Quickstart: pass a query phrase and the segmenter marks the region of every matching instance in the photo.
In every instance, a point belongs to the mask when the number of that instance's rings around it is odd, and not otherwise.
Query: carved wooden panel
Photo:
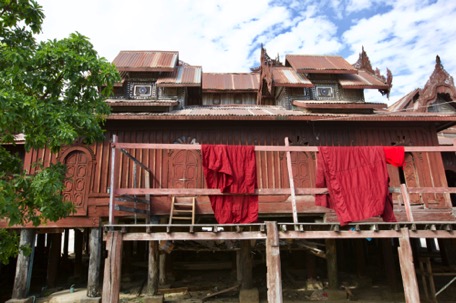
[[[67,166],[67,169],[65,187],[63,194],[65,200],[71,201],[75,204],[76,212],[72,215],[77,216],[87,216],[87,205],[88,193],[90,178],[90,160],[86,154],[77,150],[68,154],[64,161]]]
[[[419,177],[416,171],[416,165],[414,157],[415,156],[409,153],[406,153],[405,157],[404,166],[403,168],[405,180],[408,187],[418,187],[420,186]],[[410,202],[413,203],[421,203],[421,199],[420,194],[410,194]]]

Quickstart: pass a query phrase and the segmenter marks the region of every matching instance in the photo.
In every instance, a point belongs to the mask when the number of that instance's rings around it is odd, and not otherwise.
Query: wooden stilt
[[[266,245],[266,253],[267,275],[267,286],[268,290],[267,292],[268,302],[282,303],[283,301],[282,293],[280,253],[279,238],[277,226],[276,222],[268,221],[264,223],[266,223],[267,234]]]
[[[100,228],[92,228],[90,235],[90,252],[88,273],[87,292],[87,297],[100,297],[100,276],[101,266],[100,268],[101,262],[101,232]]]
[[[68,259],[68,255],[69,239],[69,229],[65,229],[64,232],[64,238],[63,249],[62,258],[66,260]]]
[[[148,270],[147,295],[153,296],[158,293],[159,277],[159,254],[158,241],[150,241],[149,244]]]
[[[51,288],[56,286],[59,266],[61,253],[61,245],[62,233],[52,233],[54,234],[49,234],[51,242],[48,259],[47,270],[47,287]]]
[[[240,272],[241,281],[241,289],[250,289],[253,287],[252,272],[252,264],[251,249],[250,240],[242,240],[240,242],[239,261],[237,271]]]
[[[401,231],[402,235],[399,239],[400,246],[398,247],[399,259],[401,271],[402,276],[405,299],[407,303],[413,303],[420,302],[419,292],[417,282],[414,264],[413,261],[413,256],[410,241],[409,232],[408,228],[402,228]]]
[[[311,279],[310,278],[314,279],[317,277],[316,268],[316,257],[314,254],[307,252],[303,252],[305,259],[305,267],[307,275],[307,279]]]
[[[109,231],[106,237],[106,248],[108,252],[108,256],[105,261],[104,276],[102,296],[102,303],[119,303],[119,297],[122,261],[122,245],[123,243],[122,238],[123,234],[119,231]]]
[[[166,285],[167,283],[167,269],[166,265],[168,256],[164,253],[160,253],[162,254],[159,254],[159,285]]]
[[[83,241],[83,232],[78,229],[74,229],[75,234],[74,241],[74,251],[75,255],[74,268],[74,276],[78,278],[82,278],[82,261]]]
[[[383,267],[385,270],[386,278],[388,282],[388,284],[392,290],[398,290],[398,285],[396,275],[396,271],[397,267],[394,256],[393,255],[392,240],[390,239],[379,239],[381,247],[383,260]]]
[[[31,261],[30,255],[27,256],[20,252],[17,258],[15,279],[12,294],[12,299],[22,299],[26,298],[28,290],[27,287],[27,282],[28,278],[31,274],[31,266],[29,266]],[[35,229],[22,229],[20,237],[20,246],[25,245],[32,247],[34,245],[35,235]]]
[[[327,239],[325,240],[326,248],[326,252],[327,268],[329,287],[331,289],[338,289],[339,287],[338,275],[337,258],[336,240],[334,239]]]
[[[365,259],[364,246],[364,242],[367,240],[361,239],[353,239],[355,251],[355,258],[357,275],[358,277],[362,277],[366,271],[365,266]]]

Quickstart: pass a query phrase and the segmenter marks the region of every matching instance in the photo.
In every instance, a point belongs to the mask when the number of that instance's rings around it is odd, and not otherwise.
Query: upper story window
[[[155,82],[132,82],[134,83],[129,83],[129,97],[133,99],[147,100],[148,99],[156,99],[157,97],[157,91]]]
[[[336,85],[328,84],[318,84],[312,88],[312,92],[313,98],[311,99],[318,100],[336,100],[337,98],[336,93],[337,95],[336,89]]]

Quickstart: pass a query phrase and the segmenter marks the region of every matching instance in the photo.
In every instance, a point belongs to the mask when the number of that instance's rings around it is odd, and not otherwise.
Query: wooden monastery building
[[[68,166],[66,189],[62,194],[76,206],[76,212],[67,218],[34,228],[20,226],[22,243],[34,243],[34,257],[19,255],[10,298],[25,301],[38,274],[44,287],[53,288],[65,271],[87,283],[87,297],[108,302],[118,302],[125,275],[141,272],[146,281],[143,292],[151,302],[163,302],[162,285],[169,285],[177,268],[221,269],[214,266],[228,263],[227,276],[232,269],[236,275],[228,290],[239,290],[239,302],[284,301],[284,281],[321,281],[330,296],[342,290],[349,298],[357,292],[343,285],[343,274],[383,280],[391,290],[400,291],[406,302],[437,302],[440,286],[434,283],[439,268],[448,277],[455,276],[456,228],[452,197],[456,192],[456,161],[455,157],[456,89],[452,78],[445,70],[437,56],[435,69],[424,88],[414,90],[388,108],[386,103],[375,103],[365,99],[364,90],[378,90],[386,99],[392,88],[393,75],[388,69],[385,77],[372,67],[364,48],[354,65],[339,56],[311,55],[287,55],[283,62],[270,56],[261,48],[260,66],[249,73],[205,73],[202,67],[181,62],[177,51],[121,51],[113,61],[122,77],[108,103],[113,110],[106,123],[106,141],[89,146],[77,143],[54,154],[49,150],[33,150],[25,155],[24,166],[31,174],[35,171],[34,162],[50,163],[61,161]],[[74,231],[74,257],[68,254],[69,230]],[[388,149],[400,158],[399,163],[384,162]],[[266,284],[260,284],[253,274],[259,272]]]

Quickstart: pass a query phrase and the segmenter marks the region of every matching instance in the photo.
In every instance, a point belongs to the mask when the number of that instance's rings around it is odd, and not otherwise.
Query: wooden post
[[[267,287],[268,289],[267,294],[268,302],[281,303],[283,302],[282,292],[281,275],[280,251],[278,230],[276,222],[266,221],[267,234],[266,245],[266,254],[267,276]]]
[[[414,222],[414,219],[411,207],[410,197],[406,184],[401,184],[400,187],[401,192],[403,200],[406,213],[407,219],[409,222]]]
[[[159,277],[159,252],[158,241],[149,241],[149,249],[148,268],[148,272],[147,295],[153,296],[158,293]]]
[[[56,286],[57,278],[59,270],[59,266],[61,253],[61,245],[62,233],[53,233],[48,235],[50,236],[51,242],[48,259],[47,270],[47,287],[51,288]]]
[[[291,152],[287,150],[286,154],[287,162],[287,166],[289,179],[291,196],[292,207],[293,219],[293,223],[298,223],[298,220],[296,202],[295,189],[293,176],[292,167],[291,156]],[[289,147],[289,141],[287,136],[285,139],[285,146]]]
[[[21,250],[17,258],[16,271],[13,290],[12,293],[12,299],[22,299],[26,298],[28,290],[27,287],[27,283],[28,277],[31,275],[30,256],[24,255]],[[20,246],[27,245],[31,247],[34,246],[35,234],[35,229],[22,229],[20,237]]]
[[[238,267],[237,270],[240,274],[241,289],[250,289],[253,287],[252,272],[252,262],[251,249],[250,240],[241,240],[240,243],[239,259],[237,263]]]
[[[90,247],[89,266],[88,271],[87,294],[88,297],[100,297],[100,275],[101,267],[100,269],[101,259],[101,232],[100,228],[92,228],[90,236]]]
[[[358,278],[363,277],[366,271],[365,268],[365,262],[366,262],[365,258],[364,247],[364,243],[365,239],[352,239],[354,246],[356,262],[356,270]]]
[[[382,255],[384,268],[385,270],[386,278],[391,289],[395,291],[398,290],[398,285],[396,277],[396,272],[397,266],[395,260],[393,256],[392,241],[391,239],[379,239],[382,251]]]
[[[78,278],[82,278],[82,261],[83,241],[83,233],[78,229],[74,229],[75,234],[74,239],[74,251],[75,255],[74,268],[74,276]]]
[[[122,261],[122,246],[123,242],[122,240],[123,234],[119,231],[109,231],[106,237],[106,248],[108,252],[108,255],[105,261],[104,276],[102,296],[102,303],[119,303],[119,297]]]
[[[331,289],[338,289],[339,287],[338,276],[337,257],[336,240],[334,239],[327,239],[325,240],[326,248],[326,254],[327,268],[329,287]]]
[[[407,303],[413,303],[420,302],[420,298],[419,293],[416,276],[415,269],[413,261],[413,256],[410,242],[409,231],[406,227],[401,229],[402,236],[399,239],[399,243],[398,252],[401,271],[402,276],[405,299]]]
[[[69,239],[69,229],[65,229],[64,232],[64,238],[63,251],[62,258],[66,260],[68,259],[68,255]]]
[[[115,186],[116,168],[116,156],[117,150],[115,146],[117,142],[117,136],[113,134],[111,152],[110,183],[110,190],[109,195],[110,193],[109,202],[109,223],[111,226],[114,222],[114,202]]]

